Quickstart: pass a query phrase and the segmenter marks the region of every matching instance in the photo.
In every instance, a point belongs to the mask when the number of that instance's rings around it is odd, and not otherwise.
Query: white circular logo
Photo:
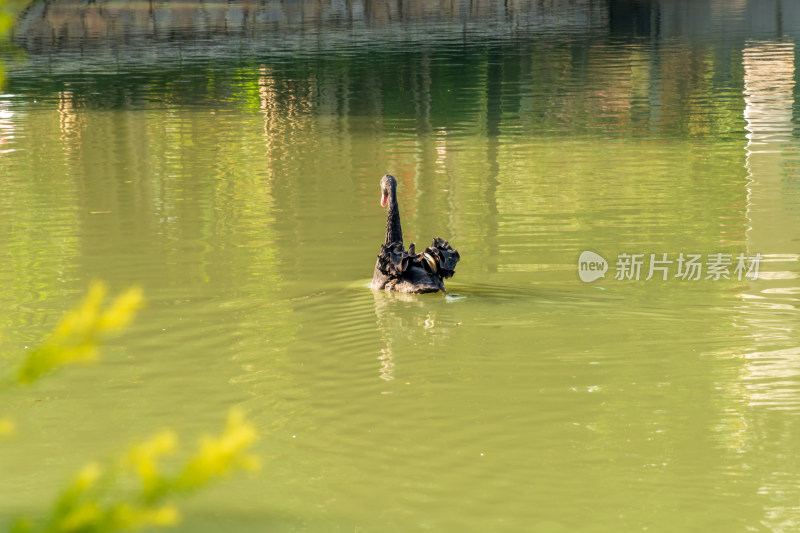
[[[578,271],[581,281],[586,282],[592,282],[604,276],[608,269],[608,264],[604,258],[598,254],[591,251],[583,251],[580,255],[578,262]]]

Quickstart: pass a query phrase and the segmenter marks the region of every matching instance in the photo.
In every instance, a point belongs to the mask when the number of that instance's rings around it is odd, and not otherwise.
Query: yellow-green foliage
[[[107,289],[103,283],[94,283],[90,288],[88,295],[81,305],[67,313],[44,344],[29,354],[22,364],[17,377],[19,383],[26,384],[32,383],[46,373],[58,367],[72,363],[90,361],[96,359],[98,342],[103,335],[122,329],[131,321],[143,302],[142,291],[137,288],[130,289],[115,299],[105,310],[101,309]]]
[[[32,0],[0,0],[0,41],[6,37],[14,23],[16,17]]]
[[[259,466],[258,459],[247,452],[257,437],[254,427],[244,421],[243,415],[238,410],[232,410],[222,434],[216,437],[205,437],[198,450],[179,467],[169,472],[164,471],[159,464],[162,457],[174,452],[177,447],[177,438],[173,432],[165,431],[148,441],[133,447],[118,460],[106,466],[95,463],[87,465],[63,492],[47,519],[38,524],[28,520],[18,522],[12,531],[16,533],[93,533],[134,530],[142,527],[172,525],[179,521],[180,513],[170,500],[198,489],[212,481],[240,469],[254,470]]]
[[[10,28],[13,22],[13,18],[12,14],[8,10],[8,4],[7,0],[0,0],[0,37],[4,37]]]
[[[15,428],[15,425],[12,419],[6,418],[0,418],[0,436],[9,435],[13,433]]]
[[[0,0],[0,44],[2,43],[11,27],[13,22],[13,15],[9,12],[8,7],[9,2],[6,0]],[[5,75],[3,63],[0,60],[0,90],[4,85],[5,79]]]
[[[0,0],[0,51],[5,52],[1,55],[7,56],[9,49],[6,45],[8,36],[16,18],[17,14],[23,10],[30,0]],[[0,59],[0,89],[3,88],[5,80],[5,71],[3,61]]]
[[[178,439],[172,431],[165,431],[150,440],[133,447],[120,458],[107,464],[93,463],[87,465],[63,491],[46,518],[40,521],[20,520],[13,526],[12,533],[96,533],[132,530],[150,526],[176,524],[181,516],[170,500],[200,488],[212,481],[237,470],[252,470],[259,467],[258,459],[247,452],[257,437],[254,427],[245,421],[241,411],[231,410],[226,425],[220,436],[207,436],[200,442],[198,450],[185,459],[181,466],[171,469],[162,468],[160,460],[177,449]],[[29,384],[54,369],[65,365],[96,359],[98,342],[106,334],[120,330],[130,322],[143,302],[141,290],[133,288],[123,293],[103,309],[103,301],[107,291],[104,284],[94,283],[83,303],[66,314],[43,345],[30,353],[23,361],[15,378],[8,383]],[[13,433],[13,420],[0,418],[0,435]]]

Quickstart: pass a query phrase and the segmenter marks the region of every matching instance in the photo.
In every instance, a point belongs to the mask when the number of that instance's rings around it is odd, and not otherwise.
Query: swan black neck
[[[403,247],[403,239],[398,204],[394,194],[394,189],[388,200],[386,232],[386,239],[385,243],[387,246],[394,243],[398,243]]]
[[[398,243],[403,247],[403,239],[398,205],[396,195],[396,182],[393,177],[386,175],[382,181],[382,189],[387,198],[387,212],[386,235],[385,245]],[[384,186],[384,179],[387,183]]]

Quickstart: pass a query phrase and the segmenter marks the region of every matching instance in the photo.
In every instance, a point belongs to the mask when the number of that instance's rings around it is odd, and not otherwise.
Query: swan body
[[[416,254],[414,243],[406,251],[404,248],[396,192],[397,183],[394,177],[387,174],[381,180],[381,206],[387,207],[386,238],[377,259],[372,282],[372,289],[408,293],[421,293],[445,291],[444,280],[454,275],[454,268],[460,257],[458,251],[452,248],[447,241],[437,238],[422,253]]]

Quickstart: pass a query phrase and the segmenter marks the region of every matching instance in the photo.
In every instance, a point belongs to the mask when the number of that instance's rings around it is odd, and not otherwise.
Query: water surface
[[[447,3],[447,7],[412,2],[56,3],[32,3],[12,37],[25,54],[7,58],[10,79],[0,100],[0,324],[5,365],[41,339],[95,278],[119,290],[138,283],[149,302],[127,334],[105,346],[102,364],[71,369],[32,389],[5,396],[2,411],[17,418],[20,436],[1,445],[0,517],[37,511],[84,462],[114,454],[164,427],[174,427],[187,442],[217,427],[231,406],[242,407],[263,435],[257,447],[266,464],[255,476],[233,480],[190,501],[180,531],[628,531],[793,531],[800,525],[797,443],[800,386],[798,335],[800,188],[795,130],[796,42],[800,36],[800,13],[792,2],[655,2],[649,6],[616,2]],[[377,182],[386,171],[397,177],[404,237],[422,247],[435,235],[449,239],[463,256],[446,296],[377,294],[367,288],[385,226]],[[676,278],[679,254],[730,254],[729,279]],[[610,263],[606,277],[586,284],[578,276],[578,256],[590,249]],[[644,254],[640,280],[615,279],[620,254]],[[763,257],[757,279],[735,273],[737,255]],[[648,281],[650,254],[672,260],[666,282],[657,271]]]

